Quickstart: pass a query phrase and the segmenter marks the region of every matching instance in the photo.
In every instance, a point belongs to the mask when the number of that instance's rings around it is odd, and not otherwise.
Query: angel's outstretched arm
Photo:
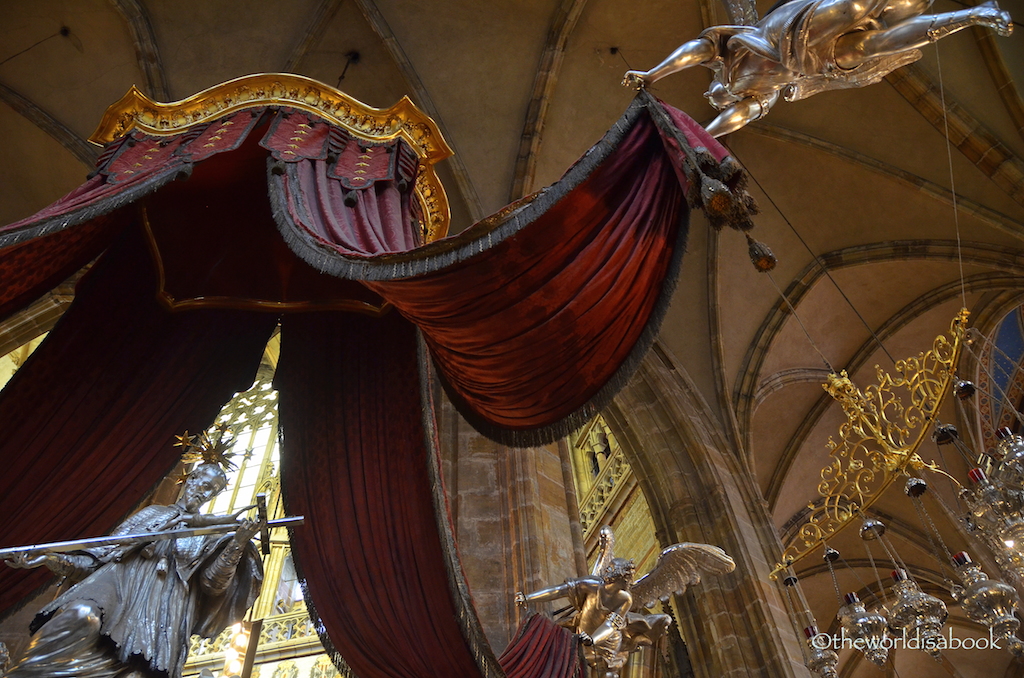
[[[524,605],[528,602],[545,602],[565,597],[572,591],[572,583],[566,582],[563,584],[542,589],[526,594],[518,591],[515,595],[515,600],[517,604]]]
[[[705,38],[699,38],[689,41],[680,46],[658,65],[647,71],[627,71],[622,84],[629,86],[646,86],[666,76],[690,67],[695,66],[711,61],[717,54],[715,44],[712,40]]]

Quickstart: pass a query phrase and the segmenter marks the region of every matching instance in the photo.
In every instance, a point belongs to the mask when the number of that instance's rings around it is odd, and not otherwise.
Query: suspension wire
[[[814,260],[850,307],[881,349],[894,365],[896,362],[874,330],[867,322],[859,311],[833,277],[828,269],[820,258],[809,246],[788,218],[779,207],[748,168],[744,168],[750,178],[769,201],[775,210],[779,214]]]
[[[881,544],[886,553],[896,569],[903,569],[907,576],[912,578],[910,571],[906,564],[891,545],[887,543],[885,536],[880,534],[877,539]]]
[[[951,142],[949,136],[949,130],[948,113],[946,105],[940,53],[938,41],[935,41],[935,52],[941,108],[943,113],[944,133],[946,145],[952,203],[957,246],[957,254],[959,267],[962,304],[963,308],[967,308],[965,281],[958,208],[951,149]]]
[[[878,592],[875,596],[883,608],[887,602],[885,592],[885,588],[883,583],[870,547],[870,542],[866,540],[864,541],[866,551],[879,588]]]
[[[955,583],[948,572],[947,565],[952,562],[952,556],[947,546],[941,536],[936,526],[924,506],[921,497],[910,497],[913,504],[922,523],[926,525],[929,529],[926,533],[934,555],[939,564],[941,573],[946,584],[951,589]],[[940,545],[947,560],[943,560],[939,550]]]
[[[960,501],[959,492],[954,484],[954,480],[952,476],[947,473],[945,475],[949,483],[959,509],[964,510]],[[941,445],[935,444],[944,469],[952,468],[948,464],[944,456]],[[968,465],[974,467],[968,459],[959,446],[954,444],[958,451],[965,460],[968,461]],[[956,442],[954,438],[954,443]]]
[[[802,633],[803,628],[802,623],[806,623],[812,625],[809,620],[800,621],[799,616],[809,616],[809,609],[805,607],[801,610],[797,601],[794,600],[794,595],[791,589],[796,588],[799,584],[799,580],[792,586],[784,585],[787,596],[790,620],[799,638]],[[805,664],[808,660],[808,654],[809,650],[807,641],[797,642],[800,647],[802,658]]]
[[[977,431],[976,431],[971,418],[969,417],[963,401],[958,397],[956,397],[956,405],[962,421],[966,422],[968,424],[967,429],[970,439],[969,443],[974,449],[976,454],[981,453],[981,446],[976,438]]]
[[[872,552],[870,546],[870,540],[863,539],[866,551],[877,581],[879,588],[879,593],[876,597],[884,607],[886,603],[885,588],[883,584]],[[858,506],[855,510],[860,516],[862,520],[867,520],[868,516]]]
[[[1019,359],[1015,359],[1005,352],[994,340],[983,334],[975,328],[971,328],[970,332],[972,337],[981,336],[984,340],[985,345],[997,353],[1008,362],[1012,364],[1012,373],[1008,375],[1012,379],[1019,372],[1023,371]],[[979,362],[981,361],[980,355],[975,355]],[[991,379],[993,375],[986,371]],[[996,382],[992,379],[993,383]]]
[[[855,577],[860,583],[865,591],[871,592],[870,586],[860,575],[858,571],[849,564],[840,553],[839,559],[842,563]],[[879,596],[875,595],[874,597],[881,602]],[[845,605],[845,599],[841,602]],[[881,581],[879,580],[879,584],[881,587]]]
[[[23,54],[31,50],[44,42],[56,37],[62,35],[61,29],[53,34],[39,40],[35,43],[8,57],[0,61],[0,66]]]
[[[812,338],[802,320],[797,313],[795,308],[787,296],[781,289],[775,280],[770,271],[766,274],[790,310],[791,313],[798,323],[809,342],[830,372],[835,374],[836,372],[832,365],[824,355]]]

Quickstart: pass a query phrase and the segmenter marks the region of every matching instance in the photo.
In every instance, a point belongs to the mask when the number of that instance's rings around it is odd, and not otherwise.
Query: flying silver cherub
[[[690,586],[700,583],[701,573],[722,574],[735,570],[735,563],[721,548],[705,544],[685,543],[676,544],[663,550],[654,569],[634,583],[635,565],[632,560],[613,557],[614,534],[607,525],[600,531],[599,554],[590,576],[571,579],[560,585],[546,588],[527,594],[516,592],[515,600],[518,605],[567,598],[576,612],[564,623],[582,638],[586,660],[602,678],[616,678],[631,653],[641,646],[654,644],[666,631],[671,621],[668,615],[643,612],[660,600],[666,600],[674,593],[681,594]]]
[[[956,11],[926,15],[934,0],[782,0],[754,25],[720,25],[706,29],[695,39],[684,43],[661,63],[648,71],[627,71],[622,84],[641,88],[673,73],[699,64],[714,70],[713,81],[705,95],[720,113],[706,128],[714,138],[728,134],[765,115],[778,100],[796,101],[825,90],[860,87],[875,83],[893,70],[922,58],[919,48],[971,26],[987,27],[1006,37],[1012,33],[1012,18],[993,1]]]

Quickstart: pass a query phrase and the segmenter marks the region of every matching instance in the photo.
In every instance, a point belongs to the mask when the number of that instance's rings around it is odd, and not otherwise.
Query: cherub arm
[[[528,594],[521,592],[516,592],[514,600],[517,605],[525,606],[527,602],[544,602],[554,600],[565,597],[572,591],[573,585],[570,581],[562,584],[538,590]]]
[[[589,636],[591,641],[596,644],[601,642],[616,631],[621,631],[626,625],[626,615],[629,611],[632,604],[632,596],[626,591],[621,591],[616,604],[613,608],[608,610],[609,613],[605,619]]]
[[[623,86],[644,87],[666,76],[688,68],[709,62],[717,56],[717,50],[714,42],[707,38],[696,38],[685,43],[672,52],[662,63],[647,71],[629,71],[624,75]]]

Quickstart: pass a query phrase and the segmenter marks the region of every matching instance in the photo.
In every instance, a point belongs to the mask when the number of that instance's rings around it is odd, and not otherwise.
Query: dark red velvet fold
[[[251,384],[276,318],[271,315],[209,309],[170,314],[156,303],[154,278],[142,238],[135,236],[109,251],[80,283],[74,304],[0,394],[0,457],[4,469],[0,477],[0,547],[101,535],[116,524],[171,468],[181,455],[172,445],[174,435],[207,427],[230,396]],[[0,568],[0,610],[9,608],[47,578],[46,572]]]
[[[280,420],[283,433],[282,485],[288,513],[306,515],[306,525],[293,531],[292,548],[312,605],[328,635],[324,644],[339,653],[359,678],[426,678],[482,675],[472,650],[461,632],[435,513],[431,474],[421,411],[415,327],[393,312],[378,320],[338,314],[289,315],[283,319],[281,356],[275,380],[280,393]]]
[[[423,331],[432,354],[461,410],[476,426],[525,432],[555,425],[584,409],[581,420],[594,414],[585,408],[623,366],[655,315],[665,287],[673,285],[672,264],[687,211],[683,191],[654,126],[647,118],[640,118],[610,156],[590,173],[589,177],[518,234],[442,270],[407,279],[364,283],[396,306]]]
[[[539,614],[533,614],[522,621],[513,639],[498,660],[507,678],[583,678],[586,674],[586,669],[580,657],[578,640],[570,631],[554,623],[551,619]]]
[[[0,321],[21,310],[58,285],[102,253],[117,233],[124,228],[126,222],[121,212],[108,215],[104,215],[70,229],[63,230],[43,237],[38,237],[0,250]]]

